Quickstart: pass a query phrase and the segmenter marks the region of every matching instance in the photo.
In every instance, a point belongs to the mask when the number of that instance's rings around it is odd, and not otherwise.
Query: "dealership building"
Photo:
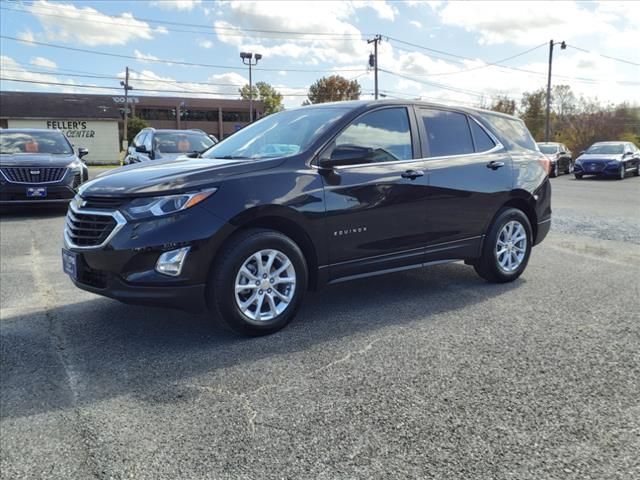
[[[63,131],[74,146],[87,148],[90,153],[85,159],[92,164],[116,163],[119,158],[119,148],[122,139],[125,99],[123,95],[106,95],[24,92],[4,92],[0,93],[0,128],[33,128],[56,129]],[[152,127],[164,129],[200,129],[221,139],[240,129],[249,122],[249,101],[204,98],[165,97],[130,95],[127,100],[131,116],[141,117]],[[254,118],[260,118],[263,113],[263,103],[254,100]]]

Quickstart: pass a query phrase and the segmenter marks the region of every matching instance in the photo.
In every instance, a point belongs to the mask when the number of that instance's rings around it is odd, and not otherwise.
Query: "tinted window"
[[[385,161],[408,160],[413,158],[411,135],[408,114],[406,108],[388,108],[366,114],[357,119],[336,138],[336,147],[343,146],[354,146],[374,149],[373,161],[381,162]]]
[[[589,148],[585,153],[592,154],[622,154],[624,149],[623,144],[598,144],[596,143]]]
[[[142,139],[142,141],[147,151],[151,151],[152,147],[152,142],[153,134],[154,133],[150,132]]]
[[[475,144],[475,152],[484,152],[490,150],[495,147],[495,143],[489,136],[483,128],[474,120],[470,119],[469,122],[472,131],[473,137]]]
[[[536,144],[523,121],[516,118],[512,118],[495,115],[486,115],[485,117],[504,137],[513,146],[519,146],[526,149],[532,150],[536,150]]]
[[[545,154],[553,154],[557,153],[558,149],[557,145],[552,145],[538,144],[539,148],[540,151]]]
[[[466,115],[459,113],[439,110],[421,109],[420,111],[427,135],[429,156],[434,157],[465,154],[473,153],[474,149],[471,135]]]
[[[73,154],[72,147],[62,133],[55,131],[6,131],[0,133],[0,153],[5,154],[35,153],[58,154],[69,155]]]
[[[154,138],[154,150],[164,153],[173,153],[202,152],[213,145],[214,143],[206,134],[198,132],[157,132]]]

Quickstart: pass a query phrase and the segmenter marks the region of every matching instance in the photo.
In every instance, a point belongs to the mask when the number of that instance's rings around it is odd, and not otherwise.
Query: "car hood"
[[[622,154],[583,154],[578,157],[577,161],[609,162],[610,161],[622,161]]]
[[[210,159],[198,158],[148,162],[142,162],[115,169],[105,173],[80,187],[79,194],[85,196],[125,197],[175,193],[215,186],[226,177],[243,174],[275,167],[281,163],[284,159],[254,160],[256,161],[238,160]]]
[[[25,153],[20,154],[0,154],[0,167],[66,167],[71,163],[76,160],[76,156],[72,154],[70,155],[56,155],[39,153],[35,154]]]

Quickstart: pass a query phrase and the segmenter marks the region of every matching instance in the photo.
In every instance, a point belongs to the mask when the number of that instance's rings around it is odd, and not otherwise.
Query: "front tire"
[[[559,169],[558,162],[556,162],[552,167],[550,174],[550,176],[551,178],[555,178],[559,176]]]
[[[524,272],[528,263],[533,243],[532,229],[528,218],[521,210],[514,208],[503,208],[498,213],[483,243],[482,255],[474,265],[476,272],[484,279],[492,283],[504,283],[514,281]]]
[[[300,305],[307,286],[308,271],[304,255],[296,243],[282,233],[271,230],[259,229],[249,229],[234,235],[223,248],[214,266],[208,288],[208,300],[210,308],[217,314],[219,323],[237,333],[250,336],[255,336],[271,334],[285,327],[294,317]]]
[[[618,180],[624,180],[626,175],[626,172],[624,164],[621,164],[620,171],[619,170]]]

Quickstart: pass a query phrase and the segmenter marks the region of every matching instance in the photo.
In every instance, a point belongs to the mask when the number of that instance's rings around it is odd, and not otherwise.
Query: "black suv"
[[[129,166],[107,173],[85,185],[70,206],[65,232],[64,268],[79,288],[131,303],[163,305],[193,310],[212,308],[219,320],[237,332],[256,336],[282,329],[294,316],[306,290],[353,279],[451,261],[465,261],[489,282],[509,282],[519,277],[527,265],[532,247],[545,238],[551,222],[549,160],[539,151],[521,119],[493,112],[420,103],[358,101],[310,106],[270,115],[234,134],[207,151],[202,158]]]
[[[124,160],[124,165],[148,161],[173,160],[185,156],[198,156],[216,143],[215,138],[198,129],[188,130],[176,130],[145,128],[138,133],[129,147]]]
[[[72,146],[63,133],[57,130],[37,129],[0,129],[0,204],[10,205],[41,204],[66,204],[75,196],[77,188],[88,179],[88,168],[81,159],[88,154],[88,150],[80,147],[76,155]]]

